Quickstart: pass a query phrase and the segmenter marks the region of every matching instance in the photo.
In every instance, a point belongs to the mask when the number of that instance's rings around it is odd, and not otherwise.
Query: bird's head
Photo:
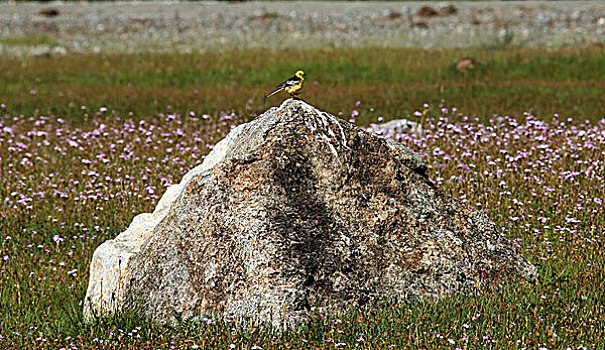
[[[295,73],[295,77],[296,76],[299,78],[303,79],[306,74],[301,70],[299,70]]]

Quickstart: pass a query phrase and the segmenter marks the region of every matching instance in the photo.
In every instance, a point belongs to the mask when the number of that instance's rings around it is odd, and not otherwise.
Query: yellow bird
[[[276,90],[265,96],[265,99],[283,90],[288,93],[292,96],[298,95],[303,86],[304,78],[305,74],[302,70],[298,70],[293,77],[289,79],[278,85],[277,84]]]

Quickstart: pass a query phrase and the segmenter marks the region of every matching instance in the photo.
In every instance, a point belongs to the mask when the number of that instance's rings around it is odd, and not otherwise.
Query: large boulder
[[[276,325],[289,324],[305,318],[311,310],[332,311],[361,306],[369,302],[407,300],[411,298],[473,292],[511,280],[535,280],[537,269],[517,252],[486,216],[440,191],[428,178],[425,163],[418,155],[394,141],[371,133],[298,100],[290,99],[246,124],[240,125],[215,147],[202,164],[189,172],[178,185],[168,189],[153,214],[139,214],[125,232],[101,245],[94,253],[84,311],[87,319],[138,304],[151,318],[162,322],[208,315],[222,315],[250,321],[269,321]]]

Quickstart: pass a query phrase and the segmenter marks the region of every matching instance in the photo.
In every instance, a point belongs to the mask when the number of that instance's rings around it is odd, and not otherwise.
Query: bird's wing
[[[293,86],[299,84],[299,83],[301,79],[295,76],[293,77],[292,77],[280,84],[275,87],[278,88],[283,88]]]
[[[294,76],[276,86],[276,90],[265,96],[265,99],[277,93],[286,88],[291,87],[298,85],[301,81],[300,77]]]

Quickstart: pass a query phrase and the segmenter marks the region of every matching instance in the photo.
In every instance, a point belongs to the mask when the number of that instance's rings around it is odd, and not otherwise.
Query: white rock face
[[[385,123],[377,124],[371,124],[370,129],[377,131],[382,131],[387,134],[393,134],[397,132],[408,133],[415,132],[422,133],[422,125],[416,122],[411,121],[406,119],[396,119]]]
[[[84,314],[86,320],[94,316],[116,311],[122,303],[124,295],[124,273],[127,269],[131,257],[139,252],[141,247],[153,232],[155,228],[165,216],[169,207],[175,200],[183,187],[182,183],[169,187],[158,203],[153,213],[143,213],[136,216],[128,228],[114,239],[109,240],[100,245],[94,252],[90,268],[90,279],[86,297],[84,301]]]
[[[254,127],[254,121],[240,126],[230,132],[228,136],[219,142],[207,156],[202,164],[189,171],[182,179],[180,183],[169,187],[159,201],[152,213],[144,213],[137,215],[127,229],[114,239],[107,240],[96,249],[93,255],[90,267],[90,278],[86,296],[84,302],[84,318],[89,320],[96,316],[115,312],[123,305],[125,286],[125,273],[128,269],[131,258],[140,251],[142,246],[149,238],[158,224],[163,220],[172,205],[192,178],[210,169],[223,160],[229,150],[234,148],[233,143],[244,127]]]

